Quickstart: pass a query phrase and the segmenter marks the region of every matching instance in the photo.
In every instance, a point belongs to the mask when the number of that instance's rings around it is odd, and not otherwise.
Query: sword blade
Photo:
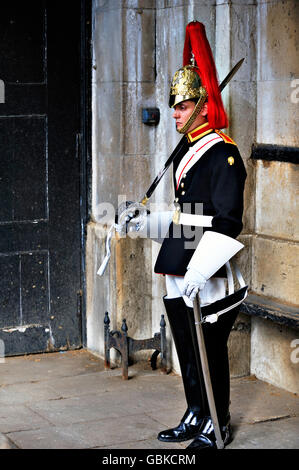
[[[233,77],[239,69],[245,59],[246,58],[242,58],[233,68],[224,79],[219,86],[219,88],[220,92],[221,92]]]
[[[201,312],[199,295],[196,296],[193,302],[193,306],[195,319],[195,323],[198,342],[199,349],[199,353],[201,362],[207,397],[209,406],[211,418],[213,424],[216,440],[216,445],[218,449],[223,449],[224,445],[220,429],[216,408],[214,396],[212,386],[208,362],[201,320]]]

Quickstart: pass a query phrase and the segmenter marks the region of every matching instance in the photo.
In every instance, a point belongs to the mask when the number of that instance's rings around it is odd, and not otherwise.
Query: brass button
[[[185,195],[185,191],[183,191],[182,190],[181,195]]]
[[[176,202],[176,204],[179,200],[178,196],[177,198],[175,198],[174,202]]]
[[[185,172],[182,177],[182,178],[186,178],[187,174]]]
[[[184,183],[181,183],[181,187],[184,188]]]

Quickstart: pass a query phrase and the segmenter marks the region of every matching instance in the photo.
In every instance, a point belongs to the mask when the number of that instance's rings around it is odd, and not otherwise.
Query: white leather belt
[[[180,213],[179,224],[191,226],[207,227],[211,227],[212,226],[212,222],[213,216],[209,216],[192,214],[184,213]]]

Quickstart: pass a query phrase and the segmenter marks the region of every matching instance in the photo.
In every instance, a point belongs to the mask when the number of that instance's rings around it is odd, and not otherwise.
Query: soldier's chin
[[[185,133],[185,131],[182,132],[183,127],[184,129],[185,123],[182,124],[176,125],[176,131],[180,133]]]

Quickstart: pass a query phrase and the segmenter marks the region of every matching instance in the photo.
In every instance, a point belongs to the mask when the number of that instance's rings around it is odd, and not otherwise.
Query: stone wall
[[[112,329],[120,329],[122,319],[126,317],[129,329],[129,336],[136,337],[151,337],[151,242],[143,239],[136,240],[113,237],[110,263],[103,277],[98,277],[96,273],[105,255],[105,238],[109,227],[114,218],[114,213],[120,203],[126,200],[139,200],[150,183],[152,172],[152,161],[155,150],[155,129],[141,124],[141,108],[155,105],[155,1],[113,0],[94,0],[93,5],[92,43],[93,47],[92,107],[93,121],[92,144],[92,210],[91,221],[88,225],[87,244],[87,347],[102,356],[104,352],[103,322],[105,310],[109,311]],[[102,217],[108,204],[110,217]]]
[[[292,81],[298,74],[296,56],[295,24],[298,19],[298,5],[297,1],[213,0],[93,0],[93,134],[92,217],[88,227],[87,252],[87,335],[88,347],[97,354],[103,355],[103,322],[105,309],[111,313],[113,329],[120,328],[122,318],[126,317],[130,335],[136,338],[149,337],[159,329],[160,316],[164,311],[162,297],[165,293],[164,277],[153,274],[153,267],[159,248],[158,243],[142,239],[113,239],[111,261],[103,277],[96,276],[96,272],[105,254],[105,237],[109,224],[101,219],[102,203],[109,202],[116,208],[120,199],[139,200],[179,140],[168,106],[169,85],[174,72],[181,66],[186,23],[194,19],[204,23],[215,58],[220,81],[237,61],[245,57],[244,64],[222,95],[230,118],[229,135],[237,142],[247,170],[243,232],[239,238],[245,245],[238,259],[246,280],[254,292],[295,304],[295,267],[292,261],[294,249],[298,249],[294,223],[295,197],[295,165],[275,162],[267,163],[250,159],[253,142],[289,145],[298,145],[293,117],[299,108],[290,101]],[[271,382],[268,370],[264,375],[256,368],[259,342],[257,320],[253,319],[253,332],[250,336],[251,318],[241,314],[230,337],[229,346],[232,376],[245,375],[252,372]],[[164,177],[152,198],[152,202],[164,202],[167,207],[172,201],[170,170]],[[160,124],[156,127],[145,126],[141,120],[141,109],[153,106],[160,108]],[[177,372],[179,368],[168,332],[171,364]],[[279,189],[285,181],[284,192]]]
[[[287,305],[295,306],[299,304],[298,285],[299,271],[298,267],[299,233],[298,219],[296,210],[298,199],[298,165],[285,162],[257,160],[255,166],[256,199],[255,204],[255,231],[252,247],[252,288],[253,292]],[[257,125],[256,142],[260,143],[299,147],[299,104],[294,94],[294,85],[299,85],[299,66],[298,59],[299,45],[298,41],[299,5],[296,0],[280,1],[257,1]],[[252,357],[251,370],[257,377],[294,392],[298,392],[299,374],[299,367],[291,361],[292,343],[298,336],[298,331],[274,325],[269,321],[253,317],[251,342],[252,348]]]

